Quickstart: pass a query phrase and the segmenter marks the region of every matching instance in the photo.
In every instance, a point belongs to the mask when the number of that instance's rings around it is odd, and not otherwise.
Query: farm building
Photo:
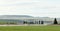
[[[25,16],[21,15],[2,15],[4,16],[0,16],[0,24],[14,24],[18,25],[23,24],[53,24],[53,19],[49,18],[42,18],[29,16],[23,15]]]

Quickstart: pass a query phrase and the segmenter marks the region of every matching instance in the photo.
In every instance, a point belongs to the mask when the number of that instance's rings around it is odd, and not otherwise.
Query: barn
[[[9,25],[13,24],[17,25],[26,24],[37,24],[41,25],[41,24],[45,25],[48,24],[46,25],[53,24],[54,19],[49,18],[45,17],[44,18],[40,17],[35,17],[23,15],[1,15],[0,18],[0,24],[11,24]]]

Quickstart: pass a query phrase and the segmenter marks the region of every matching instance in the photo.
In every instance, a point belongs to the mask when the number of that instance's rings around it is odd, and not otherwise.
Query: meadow
[[[0,26],[0,31],[60,31],[60,26]]]

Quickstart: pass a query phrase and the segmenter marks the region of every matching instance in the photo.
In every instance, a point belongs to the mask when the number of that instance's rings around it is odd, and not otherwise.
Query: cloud
[[[0,5],[3,4],[1,5],[6,4],[12,4],[16,3],[16,0],[0,0]]]
[[[59,9],[60,10],[60,2],[59,1],[56,1],[56,0],[54,1],[53,0],[0,0],[0,15],[5,15],[5,14],[11,15],[12,14],[13,15],[13,14],[16,14],[16,15],[23,15],[24,13],[25,15],[32,15],[32,16],[49,16],[49,17],[53,17],[53,16],[56,17],[56,16],[60,16],[59,13],[60,13]],[[54,16],[55,15],[55,16]]]
[[[49,0],[48,2],[47,0],[40,0],[40,3],[39,0],[38,0],[38,2],[26,2],[27,3],[21,4],[19,5],[19,4],[17,4],[17,8],[19,8],[20,11],[22,9],[23,11],[26,11],[23,14],[33,15],[33,16],[43,16],[45,17],[48,16],[48,17],[59,17],[60,16],[59,13],[60,13],[59,9],[60,10],[60,4],[59,4],[60,2],[59,1],[53,1],[53,0],[51,0],[51,1]],[[35,0],[36,1],[36,0]],[[27,13],[26,13],[27,12]]]

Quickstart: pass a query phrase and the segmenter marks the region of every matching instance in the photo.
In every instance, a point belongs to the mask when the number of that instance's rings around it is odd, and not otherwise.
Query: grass
[[[0,26],[0,31],[60,31],[60,26]]]

